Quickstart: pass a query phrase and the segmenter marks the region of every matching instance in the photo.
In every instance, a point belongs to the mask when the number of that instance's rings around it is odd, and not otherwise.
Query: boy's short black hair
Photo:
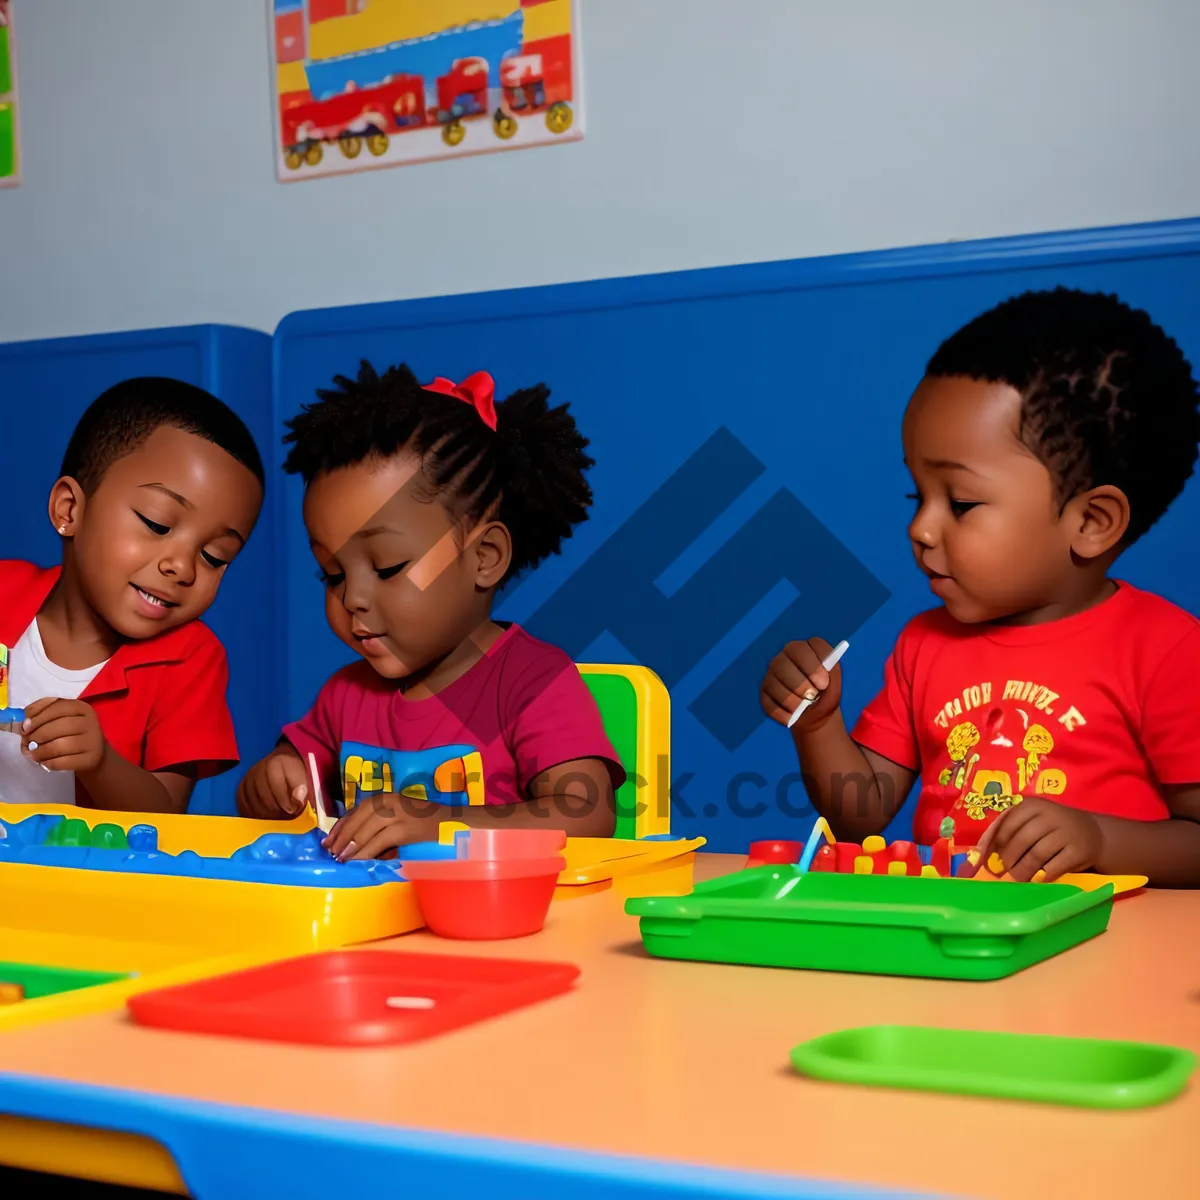
[[[958,376],[1010,385],[1022,396],[1020,438],[1054,475],[1062,505],[1090,488],[1106,484],[1119,487],[1129,499],[1132,518],[1123,545],[1133,544],[1164,514],[1194,471],[1200,434],[1197,382],[1181,348],[1143,311],[1134,309],[1112,295],[1060,288],[1050,291],[1030,291],[1008,300],[968,323],[944,342],[927,364],[928,376]]]
[[[218,446],[251,471],[262,485],[266,481],[261,457],[249,429],[233,410],[209,392],[190,384],[170,378],[142,377],[119,382],[93,401],[78,422],[64,454],[59,475],[74,478],[88,495],[93,492],[112,463],[137,449],[159,426],[169,426],[198,436]]]

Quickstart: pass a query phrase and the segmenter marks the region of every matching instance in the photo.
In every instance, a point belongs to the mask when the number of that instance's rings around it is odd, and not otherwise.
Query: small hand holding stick
[[[834,648],[821,664],[826,671],[830,671],[838,662],[849,646],[848,642],[843,640]],[[804,699],[797,707],[787,722],[787,728],[791,729],[815,700]]]

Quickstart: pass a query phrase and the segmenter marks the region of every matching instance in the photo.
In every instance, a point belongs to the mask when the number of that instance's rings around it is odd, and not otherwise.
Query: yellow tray
[[[423,921],[411,885],[404,882],[356,888],[318,888],[0,863],[0,960],[83,970],[130,972],[133,977],[0,1007],[0,1030],[117,1007],[137,992],[192,980],[291,955],[388,938],[423,927]],[[618,897],[686,894],[692,890],[695,852],[705,838],[644,842],[596,838],[570,838],[555,899],[568,899],[610,890]],[[0,820],[13,823],[37,814],[56,815],[128,828],[145,823],[157,828],[159,849],[173,855],[189,849],[204,856],[225,857],[269,832],[302,834],[315,826],[311,809],[289,822],[264,822],[239,818],[114,812],[64,806],[0,805]]]
[[[410,884],[401,882],[368,887],[330,889],[117,873],[17,864],[0,864],[0,960],[87,970],[134,972],[135,977],[0,1007],[0,1030],[119,1006],[137,992],[220,973],[253,963],[394,936],[419,928],[423,923]]]

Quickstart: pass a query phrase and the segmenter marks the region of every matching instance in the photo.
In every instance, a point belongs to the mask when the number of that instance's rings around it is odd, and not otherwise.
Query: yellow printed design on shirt
[[[398,794],[412,799],[449,806],[480,805],[485,803],[482,756],[472,745],[458,744],[418,751],[388,750],[362,743],[345,742],[340,750],[344,808],[349,812],[363,795],[380,794]]]

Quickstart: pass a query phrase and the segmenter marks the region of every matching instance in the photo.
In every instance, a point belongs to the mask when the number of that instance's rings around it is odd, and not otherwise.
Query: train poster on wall
[[[15,52],[15,35],[11,0],[0,0],[0,187],[13,186],[19,182],[19,146],[17,112]]]
[[[277,104],[276,155],[280,180],[290,181],[471,154],[573,141],[584,136],[578,9],[579,0],[268,0],[274,33],[272,63]]]

